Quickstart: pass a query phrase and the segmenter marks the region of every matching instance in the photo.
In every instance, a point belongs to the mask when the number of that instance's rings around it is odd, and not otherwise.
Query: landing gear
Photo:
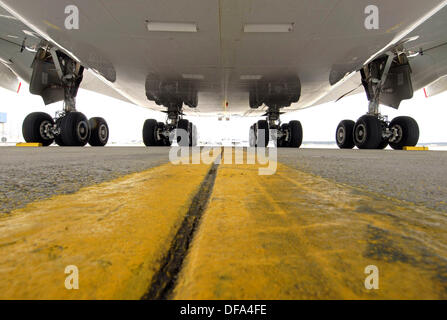
[[[385,149],[388,145],[395,150],[401,150],[406,146],[416,146],[419,139],[419,127],[417,123],[413,118],[407,117],[397,117],[389,123],[386,120],[370,115],[363,116],[355,123],[349,120],[345,120],[340,123],[337,129],[336,141],[340,149],[351,149],[355,146],[360,149],[372,149],[381,150]]]
[[[89,121],[84,114],[76,111],[76,98],[78,90],[83,78],[84,67],[65,54],[56,50],[48,45],[39,49],[36,55],[33,65],[33,72],[30,83],[30,92],[43,98],[45,104],[48,104],[60,101],[64,101],[64,106],[63,111],[57,113],[54,119],[46,113],[33,113],[27,116],[23,123],[23,135],[26,142],[38,142],[45,146],[49,146],[54,142],[60,146],[84,146],[88,143],[93,146],[105,146],[108,140],[109,134],[109,129],[105,120],[101,118],[93,118]]]
[[[389,122],[386,116],[380,115],[379,104],[381,103],[394,108],[398,108],[402,100],[409,99],[413,96],[413,89],[411,79],[411,70],[406,56],[401,49],[400,49],[372,62],[361,70],[362,80],[369,102],[369,110],[367,114],[363,116],[355,123],[350,120],[344,120],[338,125],[336,133],[336,141],[338,146],[342,149],[351,149],[355,146],[360,149],[385,149],[389,144],[393,149],[400,150],[407,146],[416,146],[419,139],[419,127],[414,119],[407,117],[399,117]]]
[[[267,147],[271,140],[279,148],[287,147],[290,148],[298,148],[302,145],[303,135],[302,127],[300,121],[293,121],[285,124],[281,123],[280,118],[283,108],[286,108],[299,101],[301,94],[301,84],[300,79],[295,75],[291,74],[281,78],[270,77],[257,80],[249,80],[249,104],[251,109],[257,109],[263,105],[267,106],[266,120],[259,121],[251,126],[249,132],[249,145],[252,147]]]
[[[149,147],[160,146],[171,146],[175,138],[179,146],[186,147],[192,147],[197,145],[197,127],[192,123],[185,119],[179,119],[175,121],[171,121],[168,119],[167,123],[158,122],[152,119],[150,119],[145,122],[143,129],[143,139],[145,146]]]
[[[278,148],[300,148],[303,140],[303,131],[301,123],[298,121],[292,121],[288,123],[282,124],[279,119],[279,112],[271,112],[267,112],[268,120],[263,120],[259,121],[250,127],[249,136],[249,143],[250,147],[267,147],[270,141],[273,141]]]

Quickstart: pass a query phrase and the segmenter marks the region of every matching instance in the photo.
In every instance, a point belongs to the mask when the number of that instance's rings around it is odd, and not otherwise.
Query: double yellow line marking
[[[258,165],[220,164],[211,196],[180,269],[179,277],[169,298],[183,299],[411,299],[446,298],[447,218],[439,212],[343,185],[290,168],[279,163],[277,175],[260,177]],[[170,252],[201,185],[210,172],[211,165],[166,165],[81,190],[75,194],[61,196],[35,203],[0,218],[0,299],[138,299],[147,294],[163,267],[167,252]],[[72,264],[79,268],[79,290],[67,290],[64,285],[65,267]],[[365,289],[365,267],[375,265],[380,271],[380,290]]]

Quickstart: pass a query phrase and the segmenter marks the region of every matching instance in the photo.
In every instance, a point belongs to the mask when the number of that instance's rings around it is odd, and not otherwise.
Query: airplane
[[[251,147],[267,146],[272,140],[279,148],[300,148],[304,132],[299,121],[281,122],[281,114],[339,100],[364,90],[366,94],[365,115],[356,121],[342,120],[336,129],[336,142],[341,149],[385,149],[388,145],[397,150],[416,145],[419,139],[419,128],[416,120],[409,117],[398,117],[390,121],[381,112],[381,105],[397,109],[402,101],[413,97],[414,91],[424,88],[428,97],[447,90],[447,1],[439,0],[204,0],[88,0],[0,0],[0,85],[15,91],[21,78],[29,84],[30,93],[41,96],[45,105],[63,101],[63,109],[54,117],[38,111],[27,116],[23,124],[23,134],[26,142],[38,142],[46,146],[55,143],[60,146],[106,146],[109,134],[107,122],[101,117],[88,119],[76,109],[76,96],[79,88],[84,88],[150,109],[166,113],[165,124],[149,118],[142,129],[143,141],[147,147],[170,146],[175,139],[183,146],[196,146],[197,127],[187,120],[188,116],[258,116],[266,117],[247,128]]]

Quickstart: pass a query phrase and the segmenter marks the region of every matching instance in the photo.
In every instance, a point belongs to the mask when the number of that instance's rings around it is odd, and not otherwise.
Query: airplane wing
[[[32,75],[32,64],[37,47],[43,39],[20,21],[2,8],[0,6],[0,86],[11,91],[18,91],[21,79],[29,83]],[[81,88],[99,93],[131,104],[131,102],[111,87],[99,79],[91,70],[85,73]]]

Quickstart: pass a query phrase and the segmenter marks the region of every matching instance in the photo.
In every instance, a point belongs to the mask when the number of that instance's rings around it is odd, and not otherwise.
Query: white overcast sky
[[[126,103],[98,94],[80,89],[78,96],[77,104],[78,110],[84,113],[88,117],[100,116],[106,119],[110,128],[110,141],[118,144],[141,143],[141,131],[145,119],[154,118],[160,121],[165,121],[165,113],[156,112]],[[339,122],[344,119],[355,120],[367,112],[367,102],[364,94],[344,98],[336,103],[331,103],[283,115],[282,121],[300,120],[304,128],[304,141],[334,142],[335,131]],[[396,110],[386,107],[382,107],[382,113],[389,115],[390,121],[394,116],[405,115],[414,117],[419,124],[421,132],[420,143],[439,142],[447,142],[447,93],[426,99],[422,91],[417,91],[413,99],[403,102],[400,109]],[[5,90],[0,88],[0,95],[1,99],[0,112],[8,113],[8,123],[3,127],[0,123],[0,137],[6,136],[9,142],[23,141],[21,130],[22,123],[27,114],[37,111],[42,111],[54,116],[56,110],[61,109],[62,103],[45,106],[39,96],[32,96],[28,91],[28,87],[24,84],[19,94]],[[216,118],[211,117],[196,118],[190,117],[189,119],[198,126],[200,141],[215,142],[226,140],[248,140],[248,129],[258,118],[233,118],[229,121],[220,121]]]

